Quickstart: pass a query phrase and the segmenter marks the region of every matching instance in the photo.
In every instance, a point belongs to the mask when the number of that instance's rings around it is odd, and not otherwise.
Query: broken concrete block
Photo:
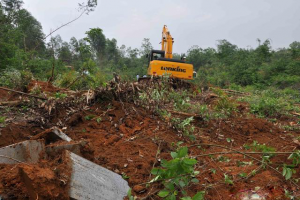
[[[111,171],[68,151],[67,150],[67,155],[70,159],[72,163],[72,172],[70,186],[70,197],[74,199],[81,200],[101,199],[102,200],[122,200],[126,196],[129,189],[128,183],[119,175]]]
[[[88,143],[85,141],[79,141],[81,142],[67,143],[63,144],[53,145],[46,146],[46,153],[51,156],[53,156],[62,151],[63,150],[67,150],[77,154],[80,154],[80,149]]]
[[[0,164],[14,164],[19,163],[18,161],[22,162],[31,163],[37,163],[40,157],[40,154],[45,151],[45,149],[44,140],[28,140],[26,141],[14,144],[4,147],[0,148]]]
[[[53,127],[53,128],[45,130],[45,131],[36,135],[31,138],[32,140],[41,139],[41,138],[45,139],[46,144],[48,144],[53,143],[57,141],[62,140],[69,142],[73,140],[69,137],[58,128],[57,127]]]

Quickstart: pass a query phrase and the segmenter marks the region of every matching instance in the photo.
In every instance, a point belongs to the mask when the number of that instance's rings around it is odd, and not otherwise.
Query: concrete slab
[[[45,149],[44,140],[29,140],[0,148],[0,164],[14,164],[19,163],[18,161],[29,163],[37,163],[40,157],[40,154],[45,151]]]
[[[70,186],[70,197],[74,199],[81,200],[92,200],[96,199],[107,200],[122,200],[126,196],[129,189],[128,183],[119,175],[107,169],[102,167],[79,156],[71,152],[67,151],[67,155],[70,159],[72,163],[72,172]]]

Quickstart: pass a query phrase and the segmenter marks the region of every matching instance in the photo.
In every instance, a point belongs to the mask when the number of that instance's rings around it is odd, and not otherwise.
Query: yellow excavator
[[[174,78],[189,80],[192,80],[195,74],[193,70],[193,65],[191,64],[186,63],[185,58],[180,59],[182,60],[177,59],[173,59],[173,47],[174,39],[171,35],[166,25],[164,25],[162,33],[161,50],[151,50],[149,55],[148,56],[149,61],[148,72],[147,72],[149,76],[161,76],[165,75]]]

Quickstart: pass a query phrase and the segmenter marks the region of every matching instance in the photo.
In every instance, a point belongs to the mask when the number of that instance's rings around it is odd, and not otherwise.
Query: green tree
[[[141,45],[141,48],[139,52],[141,56],[143,56],[148,55],[153,48],[152,44],[151,43],[149,38],[144,38]]]
[[[97,57],[100,62],[103,61],[105,55],[106,49],[106,38],[104,34],[103,33],[102,29],[98,28],[93,28],[86,32],[87,36],[85,39],[91,46]]]

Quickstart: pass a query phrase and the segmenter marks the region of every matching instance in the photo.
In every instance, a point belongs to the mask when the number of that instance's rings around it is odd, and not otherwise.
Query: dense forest
[[[92,88],[103,84],[112,77],[112,73],[116,71],[124,80],[134,80],[137,74],[142,75],[146,74],[148,62],[145,56],[152,48],[150,41],[147,37],[142,41],[140,49],[118,44],[116,38],[109,39],[104,34],[105,30],[97,27],[86,31],[85,38],[72,38],[68,41],[63,41],[59,34],[54,36],[55,32],[48,37],[43,33],[42,26],[34,16],[21,6],[25,3],[20,0],[9,1],[3,0],[0,4],[0,85],[10,87],[20,87],[33,77],[39,80],[50,80],[59,87],[66,87],[75,80],[71,87],[73,89],[83,89]],[[237,46],[226,40],[219,40],[216,47],[203,49],[200,44],[193,46],[185,53],[188,62],[193,64],[198,75],[195,82],[202,86],[213,85],[238,89],[245,86],[260,89],[272,87],[280,89],[290,88],[295,94],[300,88],[300,42],[296,41],[290,44],[288,48],[272,49],[271,41],[267,40],[263,42],[257,39],[257,47],[244,49]],[[183,56],[175,53],[174,57]]]

